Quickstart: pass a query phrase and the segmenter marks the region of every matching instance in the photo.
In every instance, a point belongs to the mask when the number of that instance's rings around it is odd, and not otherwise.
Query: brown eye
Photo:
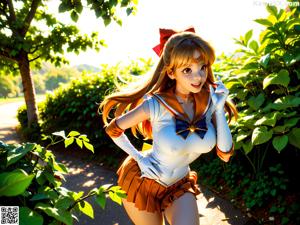
[[[201,68],[201,70],[206,70],[207,69],[207,65],[204,64]]]
[[[185,74],[190,74],[192,72],[191,68],[185,68],[182,72]]]

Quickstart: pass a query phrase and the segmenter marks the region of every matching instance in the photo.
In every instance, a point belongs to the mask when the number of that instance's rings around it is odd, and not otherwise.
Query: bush
[[[65,182],[64,174],[68,174],[68,169],[64,164],[56,162],[53,152],[47,148],[55,142],[60,142],[54,137],[50,136],[45,138],[50,138],[52,143],[45,148],[35,143],[25,143],[21,145],[8,145],[0,141],[0,158],[1,162],[0,166],[1,170],[0,177],[0,193],[1,201],[7,206],[19,206],[20,218],[21,224],[24,223],[39,225],[45,224],[54,225],[64,224],[69,225],[73,225],[73,219],[77,219],[74,213],[83,213],[92,218],[94,214],[93,208],[85,199],[95,195],[95,200],[104,210],[106,199],[106,193],[114,201],[121,205],[121,198],[126,197],[125,191],[120,190],[120,186],[103,185],[98,188],[91,189],[85,197],[83,191],[75,192],[61,186],[63,179]],[[63,138],[59,141],[64,141],[66,147],[75,140],[80,147],[84,146],[93,151],[93,146],[89,144],[89,140],[86,135],[81,135],[78,132],[72,131],[66,137],[63,131],[55,134]]]
[[[234,197],[236,202],[244,202],[245,206],[253,211],[262,210],[267,213],[260,215],[265,223],[272,215],[275,219],[274,224],[297,224],[300,220],[299,215],[295,216],[295,209],[299,209],[299,204],[296,204],[299,198],[299,191],[296,187],[298,182],[297,178],[299,169],[300,129],[300,81],[300,59],[299,55],[300,49],[300,27],[299,12],[296,8],[289,11],[279,10],[273,6],[266,6],[270,14],[266,19],[257,19],[256,22],[263,25],[266,29],[261,32],[259,41],[252,39],[252,29],[235,41],[241,47],[231,56],[221,55],[215,65],[216,74],[222,75],[223,80],[230,92],[230,96],[237,105],[239,112],[239,118],[236,124],[230,124],[235,148],[235,155],[230,163],[223,166],[221,162],[207,161],[203,167],[199,166],[199,173],[203,175],[203,179],[207,178],[206,184],[214,189],[226,193],[218,187],[225,187],[229,196]],[[293,210],[288,207],[293,202]],[[291,203],[289,199],[294,199]]]
[[[19,107],[17,113],[17,118],[20,124],[20,125],[18,128],[18,132],[21,137],[22,140],[30,141],[31,142],[35,142],[40,141],[41,130],[40,123],[36,124],[37,123],[32,123],[30,127],[28,127],[27,110],[27,109],[26,105],[23,105]],[[38,107],[39,108],[41,104],[39,104]]]
[[[10,97],[14,97],[19,95],[20,91],[20,89],[17,84],[17,78],[10,74],[5,75],[0,73],[0,97],[4,97],[5,98]]]
[[[38,104],[39,116],[41,132],[47,134],[60,130],[64,130],[68,132],[72,130],[77,130],[88,135],[96,150],[105,155],[108,163],[112,166],[117,166],[120,155],[124,154],[112,141],[105,133],[103,129],[103,124],[101,115],[99,115],[98,110],[99,105],[103,98],[124,82],[135,80],[139,76],[135,74],[131,76],[129,74],[141,71],[144,73],[149,70],[152,64],[151,60],[140,59],[140,65],[133,63],[123,67],[117,65],[109,67],[108,65],[103,65],[101,73],[83,73],[80,79],[73,80],[67,84],[60,87],[51,94],[47,94],[45,101]],[[20,108],[18,112],[18,118],[21,124],[21,128],[26,127],[27,121],[25,108]],[[129,138],[133,138],[129,129],[127,132]],[[137,145],[141,145],[143,141],[137,140]],[[119,77],[122,82],[117,81]],[[27,136],[33,135],[29,133]],[[141,68],[137,69],[139,65]]]

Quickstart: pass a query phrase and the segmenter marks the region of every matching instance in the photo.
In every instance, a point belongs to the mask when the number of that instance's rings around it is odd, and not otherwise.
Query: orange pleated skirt
[[[150,179],[146,177],[141,177],[141,172],[137,163],[131,156],[128,156],[123,162],[117,171],[118,177],[118,185],[126,192],[127,196],[126,200],[135,203],[135,207],[136,207],[140,210],[145,210],[149,212],[163,212],[173,201],[181,196],[186,192],[190,192],[194,194],[195,198],[200,192],[199,186],[197,184],[197,173],[194,171],[190,171],[189,174],[169,187],[166,187],[160,184],[153,179]]]

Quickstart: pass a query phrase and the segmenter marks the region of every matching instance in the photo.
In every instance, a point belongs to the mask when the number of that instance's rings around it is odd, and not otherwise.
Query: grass
[[[25,100],[23,96],[19,96],[21,97],[5,98],[0,98],[0,104],[5,104],[14,102],[18,102],[23,101],[25,105]],[[45,94],[37,94],[36,97],[36,99],[38,102],[44,100],[45,98]]]

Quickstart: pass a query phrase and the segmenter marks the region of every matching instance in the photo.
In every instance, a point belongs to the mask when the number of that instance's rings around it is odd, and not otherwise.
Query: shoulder
[[[148,107],[150,115],[150,120],[153,121],[157,120],[159,116],[161,113],[161,109],[160,104],[157,99],[155,95],[154,97],[154,94],[148,94],[144,96],[143,95],[144,102],[142,103],[147,105],[145,106]]]

